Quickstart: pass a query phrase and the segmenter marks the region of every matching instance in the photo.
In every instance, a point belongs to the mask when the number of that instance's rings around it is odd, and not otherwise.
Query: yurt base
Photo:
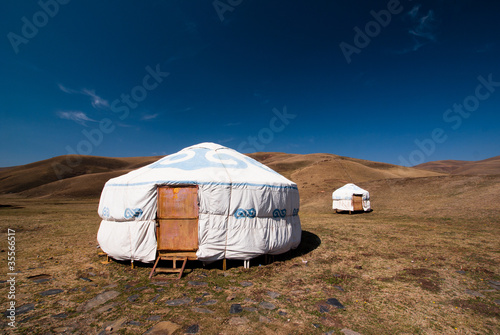
[[[348,213],[349,215],[354,214],[358,214],[367,212],[369,211],[359,210],[342,210],[336,209],[335,208],[334,213],[339,214],[344,214]]]
[[[159,252],[157,258],[149,276],[151,280],[156,273],[176,273],[180,274],[176,277],[163,277],[160,279],[181,279],[186,266],[187,260],[197,260],[196,252]],[[159,261],[172,261],[172,267],[158,267]],[[177,262],[182,262],[182,265],[179,269],[177,266]]]

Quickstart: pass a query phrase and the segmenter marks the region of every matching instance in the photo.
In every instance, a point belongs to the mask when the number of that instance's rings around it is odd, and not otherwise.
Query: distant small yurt
[[[154,262],[158,250],[189,251],[196,254],[196,259],[207,262],[223,259],[237,259],[246,261],[263,254],[280,254],[297,247],[301,239],[301,226],[299,216],[299,192],[296,184],[257,161],[232,149],[213,143],[201,143],[167,156],[151,164],[110,180],[105,185],[101,195],[98,212],[102,219],[97,237],[100,246],[104,252],[114,259],[148,262]]]
[[[369,192],[355,185],[356,184],[349,183],[338,189],[334,191],[332,195],[333,203],[332,207],[336,212],[345,211],[350,211],[348,212],[357,211],[371,211],[370,201],[370,197]]]

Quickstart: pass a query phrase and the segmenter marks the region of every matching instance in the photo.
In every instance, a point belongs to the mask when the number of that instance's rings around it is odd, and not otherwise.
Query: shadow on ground
[[[301,242],[297,248],[279,255],[262,255],[250,260],[250,267],[259,266],[264,266],[269,265],[275,262],[282,262],[306,255],[320,246],[321,240],[316,234],[303,230],[301,237]],[[186,274],[196,269],[223,269],[223,260],[219,260],[209,263],[204,263],[200,261],[188,261],[187,263],[185,272]],[[233,268],[243,267],[243,260],[228,259],[226,262],[226,270]],[[135,262],[133,266],[144,268],[152,268],[154,264],[147,263]],[[172,261],[161,261],[158,266],[166,266],[170,267],[172,265]],[[130,261],[114,261],[125,266],[130,266]],[[178,262],[177,267],[181,266],[183,262]]]

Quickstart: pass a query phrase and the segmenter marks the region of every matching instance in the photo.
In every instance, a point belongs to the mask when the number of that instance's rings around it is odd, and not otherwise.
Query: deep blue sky
[[[114,157],[164,155],[203,141],[215,142],[244,152],[273,151],[304,154],[322,152],[397,164],[447,159],[478,160],[500,155],[500,29],[498,18],[500,3],[496,1],[365,1],[256,1],[244,0],[190,1],[77,1],[59,0],[25,1],[9,0],[0,2],[0,66],[1,166],[19,165],[73,152]],[[148,72],[161,71],[158,83]],[[453,110],[453,104],[466,105],[467,109]]]

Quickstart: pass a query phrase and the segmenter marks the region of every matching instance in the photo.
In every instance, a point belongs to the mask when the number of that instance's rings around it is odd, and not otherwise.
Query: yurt
[[[343,211],[371,211],[370,201],[370,197],[369,192],[361,188],[354,184],[350,183],[334,191],[332,195],[333,203],[332,207],[336,212]]]
[[[189,251],[196,253],[196,259],[209,262],[221,259],[249,260],[263,254],[277,255],[297,247],[301,238],[301,225],[299,217],[299,192],[296,184],[261,163],[234,150],[214,143],[201,143],[167,156],[151,164],[110,180],[104,185],[99,204],[98,213],[102,219],[97,237],[101,249],[109,256],[117,260],[154,262],[158,250]]]

